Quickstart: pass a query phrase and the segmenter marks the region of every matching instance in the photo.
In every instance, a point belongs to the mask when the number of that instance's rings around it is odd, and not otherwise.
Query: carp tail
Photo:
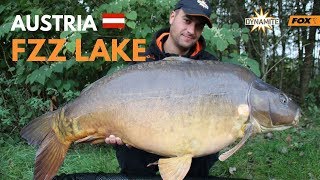
[[[36,153],[35,165],[34,174],[34,179],[38,180],[51,180],[56,174],[64,159],[71,142],[61,142],[54,130],[53,125],[54,119],[58,117],[60,111],[59,110],[47,113],[37,118],[32,121],[25,127],[21,131],[21,136],[26,139],[29,144],[34,145],[39,147]]]

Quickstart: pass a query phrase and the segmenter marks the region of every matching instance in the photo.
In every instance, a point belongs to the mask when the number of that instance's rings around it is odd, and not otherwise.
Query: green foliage
[[[231,53],[228,57],[224,57],[223,56],[222,61],[236,64],[241,65],[248,68],[249,69],[253,72],[259,77],[261,76],[261,73],[259,67],[259,63],[257,61],[250,58],[244,54]]]
[[[21,88],[14,83],[14,79],[6,79],[3,72],[0,76],[0,85],[1,89],[0,94],[0,117],[1,121],[0,126],[1,132],[11,132],[17,130],[32,118],[48,110],[49,104],[49,100],[44,99],[37,97],[32,97],[30,93],[26,90]]]
[[[310,81],[309,86],[309,91],[306,97],[306,99],[307,105],[312,106],[318,105],[320,109],[320,75],[317,76],[313,79]]]
[[[232,45],[237,45],[237,41],[240,41],[244,43],[248,41],[248,36],[249,30],[246,28],[240,28],[238,24],[236,23],[235,23],[231,25],[226,24],[221,27],[221,28],[216,25],[211,28],[205,28],[203,34],[207,42],[207,43],[210,48],[208,49],[216,49],[221,52],[222,52]]]
[[[240,54],[238,50],[232,47],[234,46],[238,46],[243,43],[247,43],[249,39],[249,28],[240,28],[238,23],[233,23],[232,25],[224,24],[221,28],[216,25],[211,29],[206,27],[204,30],[203,35],[205,38],[208,46],[208,50],[215,54],[222,54],[221,60],[223,61],[241,65],[248,68],[252,71],[260,78],[261,74],[259,64],[257,61],[250,58],[244,53]],[[232,49],[231,54],[229,49]]]
[[[0,26],[0,38],[2,38],[6,35],[4,34],[8,34],[10,31],[12,24],[13,23],[6,23]]]
[[[305,113],[306,116],[303,126],[310,128],[320,127],[320,108],[318,104],[318,106],[315,104],[310,104],[309,102],[309,104],[306,109],[307,109]]]

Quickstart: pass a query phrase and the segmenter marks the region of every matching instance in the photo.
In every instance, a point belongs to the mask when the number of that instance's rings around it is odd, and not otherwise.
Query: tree
[[[313,68],[314,62],[314,54],[317,52],[314,52],[316,39],[315,38],[316,31],[318,27],[309,27],[308,32],[309,30],[307,41],[305,45],[305,53],[302,66],[301,67],[301,72],[300,76],[301,80],[300,85],[300,97],[302,104],[305,100],[306,94],[308,90],[309,83],[312,77]],[[319,15],[320,13],[320,1],[315,0],[313,3],[312,15]],[[308,33],[304,33],[305,36]]]

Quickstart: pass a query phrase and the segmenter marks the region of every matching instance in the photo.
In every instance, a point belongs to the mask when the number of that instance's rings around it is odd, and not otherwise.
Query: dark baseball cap
[[[211,11],[212,13],[212,8],[210,4],[207,0],[179,0],[177,4],[176,5],[174,10],[181,9],[188,15],[193,16],[201,16],[205,17],[206,21],[206,23],[208,26],[208,27],[212,28],[212,23],[210,19]]]

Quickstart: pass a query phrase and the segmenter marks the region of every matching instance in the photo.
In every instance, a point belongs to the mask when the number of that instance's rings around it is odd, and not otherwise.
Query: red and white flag
[[[125,15],[122,13],[117,14],[113,13],[103,13],[102,16],[103,20],[102,18],[103,28],[117,28],[121,29],[125,27]]]

